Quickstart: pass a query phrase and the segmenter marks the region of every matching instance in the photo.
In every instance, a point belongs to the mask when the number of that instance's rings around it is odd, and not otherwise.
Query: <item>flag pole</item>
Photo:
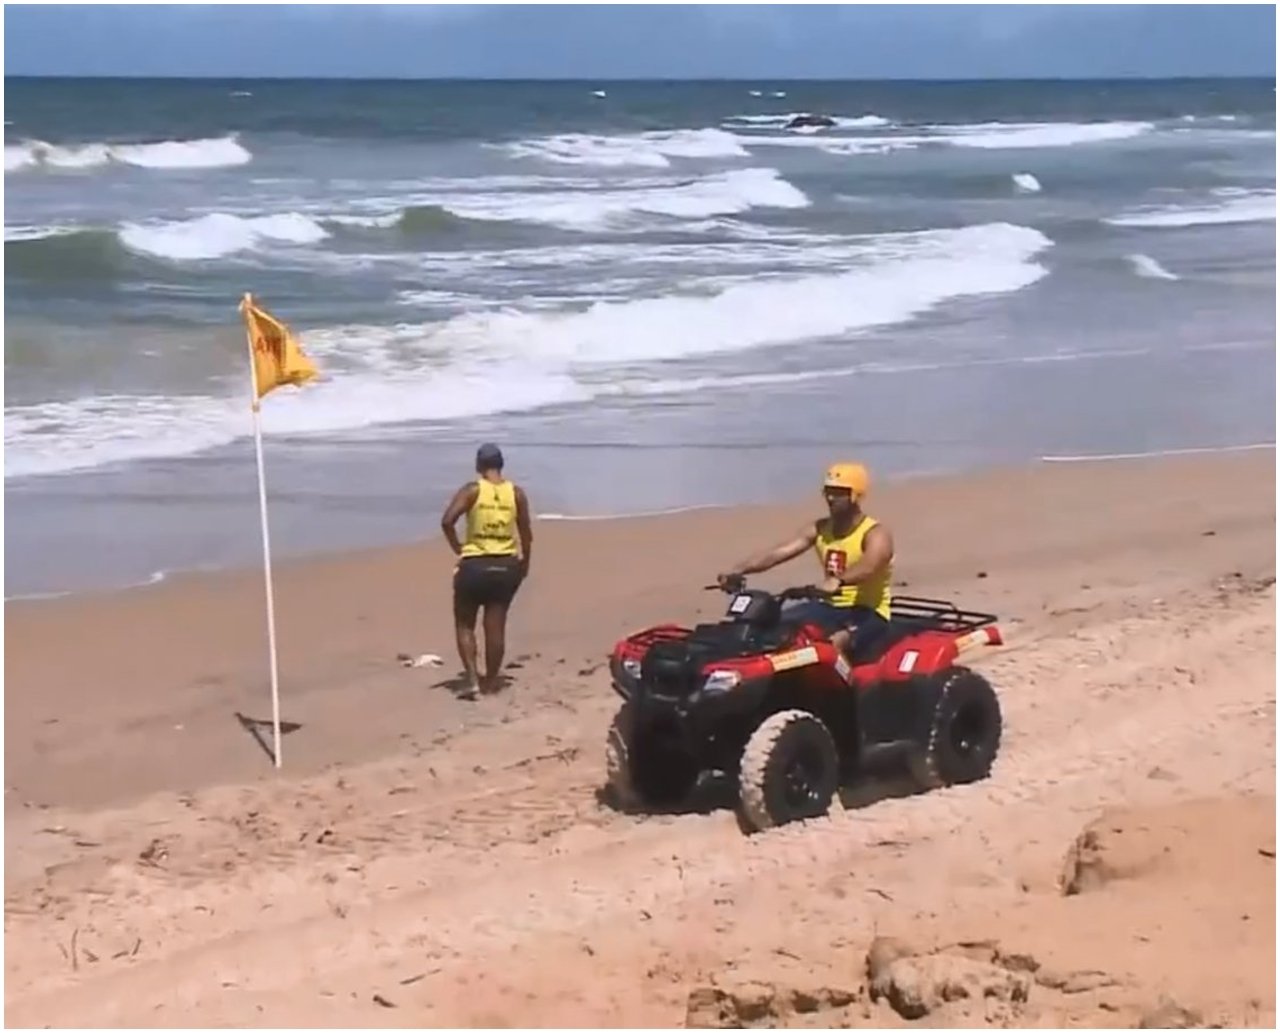
[[[262,534],[272,705],[273,743],[273,763],[278,770],[282,766],[281,745],[281,730],[275,619],[265,475],[256,365],[254,359],[252,335],[249,329],[247,310],[252,304],[252,294],[245,293],[240,306],[246,320],[246,338],[249,354],[252,389],[252,406]]]

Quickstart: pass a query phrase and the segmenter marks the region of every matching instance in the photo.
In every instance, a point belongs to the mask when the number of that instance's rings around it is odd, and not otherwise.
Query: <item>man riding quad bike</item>
[[[862,511],[861,503],[869,484],[868,472],[860,463],[838,463],[828,468],[822,489],[829,515],[805,525],[797,534],[765,552],[743,562],[717,579],[722,588],[730,588],[746,574],[765,572],[815,548],[823,572],[821,594],[810,600],[802,615],[827,631],[835,648],[849,654],[869,647],[887,629],[891,610],[891,588],[894,541],[888,528]]]
[[[862,513],[859,502],[867,486],[865,469],[846,463],[829,469],[824,487],[830,513],[788,541],[720,576],[718,586],[732,596],[724,621],[689,628],[665,624],[633,634],[616,645],[610,663],[613,687],[625,699],[609,730],[606,755],[610,789],[616,802],[629,809],[669,807],[684,800],[704,772],[719,772],[737,779],[743,825],[755,830],[827,813],[840,782],[881,752],[899,752],[920,789],[974,781],[987,776],[999,747],[1002,721],[998,699],[985,678],[955,661],[972,647],[1002,643],[993,615],[962,610],[948,602],[907,596],[890,603],[893,543],[887,529]],[[782,563],[815,546],[826,576],[823,585],[769,592],[747,588],[744,576]]]

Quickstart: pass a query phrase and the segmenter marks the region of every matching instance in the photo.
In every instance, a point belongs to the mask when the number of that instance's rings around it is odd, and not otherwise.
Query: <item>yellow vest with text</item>
[[[825,519],[819,524],[815,547],[825,576],[838,576],[862,558],[864,538],[878,522],[870,517],[864,517],[847,535],[838,538],[833,536],[830,519]],[[844,585],[830,600],[832,605],[843,608],[860,606],[872,609],[886,619],[890,618],[892,566],[891,561],[880,573],[859,585]]]
[[[461,557],[484,556],[513,556],[519,553],[517,534],[517,503],[514,483],[508,481],[494,482],[482,477],[478,479],[478,497],[466,515],[466,538],[461,551]]]

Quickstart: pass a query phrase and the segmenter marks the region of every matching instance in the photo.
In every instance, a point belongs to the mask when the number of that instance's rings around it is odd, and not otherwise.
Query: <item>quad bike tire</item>
[[[656,736],[646,733],[637,720],[635,708],[631,702],[625,702],[614,716],[606,738],[606,767],[607,787],[615,805],[625,811],[670,807],[684,800],[696,785],[699,774],[695,761],[686,754],[668,747]]]
[[[791,709],[772,714],[756,729],[744,749],[739,774],[739,791],[742,821],[747,831],[759,831],[795,821],[820,817],[828,812],[840,781],[838,753],[830,731],[818,717],[804,710]]]
[[[922,726],[918,731],[916,744],[907,757],[911,777],[922,790],[980,781],[988,776],[999,749],[1002,733],[1002,714],[998,698],[989,682],[981,675],[965,667],[953,667],[929,678],[919,686]]]

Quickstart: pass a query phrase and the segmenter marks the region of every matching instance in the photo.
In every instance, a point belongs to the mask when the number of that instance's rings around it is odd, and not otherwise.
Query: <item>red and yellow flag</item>
[[[320,371],[303,351],[300,343],[288,327],[254,303],[251,295],[246,294],[239,305],[245,320],[253,362],[255,403],[271,391],[284,384],[300,385],[318,376]]]

